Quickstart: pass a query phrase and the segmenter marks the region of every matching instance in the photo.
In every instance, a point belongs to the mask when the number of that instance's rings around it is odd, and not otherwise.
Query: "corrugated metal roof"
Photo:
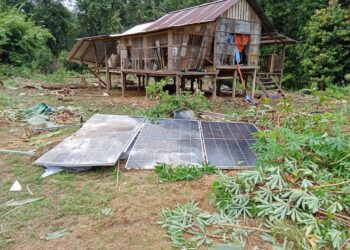
[[[147,29],[155,22],[148,22],[150,23],[146,23],[134,26],[134,27],[126,31],[119,35],[117,34],[114,36],[129,35],[141,33],[147,31]]]
[[[214,21],[220,16],[227,10],[240,0],[221,0],[205,4],[184,9],[171,12],[171,13],[167,14],[154,22],[151,26],[147,28],[147,31],[154,31],[168,28],[172,27],[181,26],[200,23],[210,22]]]
[[[276,44],[274,43],[281,44],[288,44],[297,43],[297,41],[291,38],[281,34],[269,34],[265,35],[262,35],[261,38],[261,44]]]

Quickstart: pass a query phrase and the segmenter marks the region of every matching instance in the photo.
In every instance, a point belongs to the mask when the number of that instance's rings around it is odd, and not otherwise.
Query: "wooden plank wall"
[[[253,9],[246,0],[240,0],[240,1],[228,10],[222,15],[222,17],[239,20],[249,21],[252,22],[261,23],[261,21],[260,19]]]

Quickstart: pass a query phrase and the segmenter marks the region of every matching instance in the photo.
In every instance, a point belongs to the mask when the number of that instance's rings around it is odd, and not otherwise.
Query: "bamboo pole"
[[[236,93],[237,77],[237,71],[236,69],[234,70],[233,79],[232,94],[232,99],[235,100],[236,98]]]
[[[257,70],[255,68],[254,72],[252,86],[252,97],[254,100],[255,96],[256,84],[257,73]]]
[[[100,90],[102,89],[100,76],[99,65],[97,52],[96,43],[93,43],[94,49],[94,53],[95,51],[94,55],[96,64],[96,67],[98,82]]]
[[[181,92],[180,89],[181,89],[181,85],[182,77],[179,75],[177,75],[176,78],[176,95],[179,96]]]
[[[107,92],[108,91],[110,91],[111,87],[111,79],[109,70],[108,59],[106,46],[104,43],[105,62],[106,74]]]

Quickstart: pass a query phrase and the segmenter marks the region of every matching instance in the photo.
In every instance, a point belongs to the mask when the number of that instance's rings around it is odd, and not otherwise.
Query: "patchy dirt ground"
[[[88,172],[76,174],[62,173],[43,179],[39,176],[44,172],[43,168],[31,165],[37,157],[32,157],[0,154],[0,248],[7,249],[142,249],[171,249],[171,243],[165,236],[165,231],[159,228],[160,215],[162,208],[168,207],[172,208],[192,200],[199,202],[201,208],[214,212],[214,207],[208,202],[214,176],[206,176],[199,181],[189,182],[158,184],[154,171],[127,171],[121,166],[119,172],[117,168],[97,168]],[[77,128],[64,129],[54,133],[45,132],[37,135],[25,136],[25,121],[10,121],[13,113],[5,120],[6,111],[19,112],[43,102],[53,107],[73,107],[85,120],[95,113],[142,115],[148,107],[154,105],[154,101],[145,100],[143,93],[136,90],[128,91],[126,97],[122,98],[119,90],[110,91],[109,96],[96,89],[75,90],[67,96],[63,96],[54,91],[48,91],[33,89],[26,90],[20,88],[4,90],[0,96],[0,111],[4,114],[0,123],[0,149],[30,150],[35,149],[40,155],[74,132]],[[39,201],[21,207],[14,211],[2,204],[12,199],[18,200],[42,196]],[[269,245],[261,240],[259,234],[252,234],[247,243],[247,249],[271,249]],[[68,230],[64,237],[49,241],[45,240],[46,234],[62,229]],[[16,179],[22,184],[23,191],[14,193],[7,191]],[[233,105],[222,99],[216,104],[215,109],[225,112],[228,105]],[[106,216],[101,213],[102,208],[110,208],[114,211],[112,215]],[[256,225],[255,221],[249,221],[248,225]]]

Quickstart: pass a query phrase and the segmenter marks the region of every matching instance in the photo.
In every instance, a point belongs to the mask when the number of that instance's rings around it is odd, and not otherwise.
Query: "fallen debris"
[[[193,110],[184,109],[180,109],[180,110],[174,112],[174,118],[177,119],[196,120],[196,116]]]
[[[44,198],[42,197],[37,197],[39,198],[34,198],[26,199],[18,201],[12,200],[5,203],[5,206],[21,206],[35,202],[40,200]]]
[[[68,232],[68,228],[64,228],[64,229],[51,233],[48,233],[45,238],[45,240],[52,240],[64,237]]]
[[[30,156],[34,156],[36,155],[36,151],[34,150],[26,151],[12,150],[0,149],[0,155],[1,153],[4,154],[14,154],[19,155]]]
[[[29,119],[35,116],[40,115],[48,115],[54,112],[52,108],[51,108],[47,105],[45,103],[41,103],[36,106],[37,107],[31,108],[25,111],[24,115],[26,119]]]
[[[115,210],[116,209],[110,208],[102,208],[101,210],[101,214],[104,216],[109,216],[113,215],[113,214]]]
[[[16,180],[11,187],[9,191],[12,192],[17,192],[22,190],[22,187],[20,183]]]
[[[28,192],[31,196],[34,196],[34,194],[29,187],[28,183],[26,186],[26,188]]]
[[[46,166],[45,171],[41,176],[41,178],[45,178],[47,177],[63,171],[64,169],[60,167],[52,166]]]

